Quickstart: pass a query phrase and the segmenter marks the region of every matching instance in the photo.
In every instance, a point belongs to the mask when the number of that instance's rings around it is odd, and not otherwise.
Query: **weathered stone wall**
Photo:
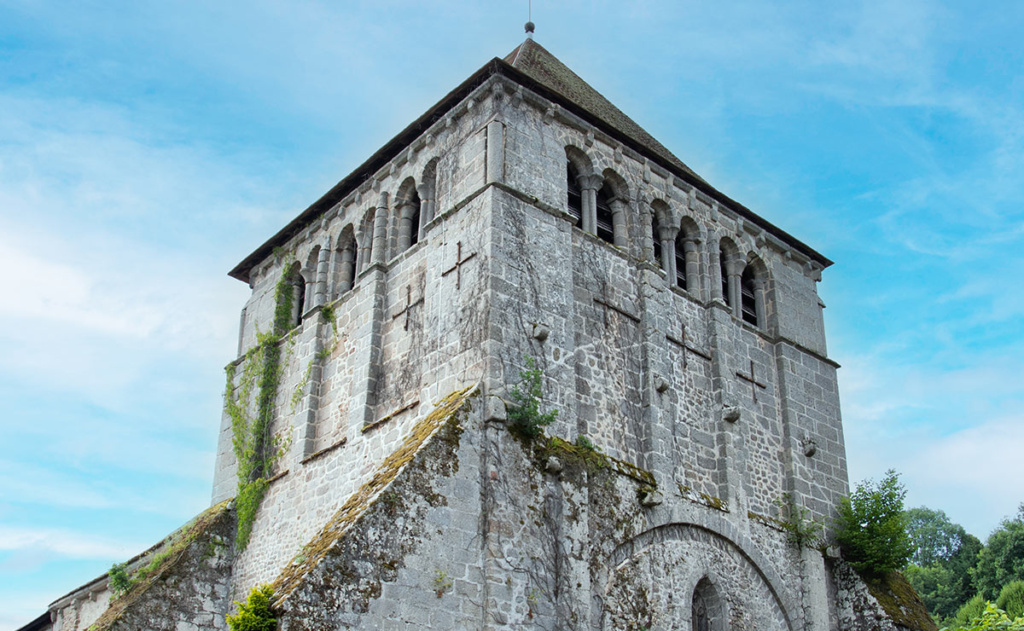
[[[209,631],[226,629],[225,613],[230,603],[228,596],[232,564],[235,523],[233,512],[225,502],[211,508],[152,548],[127,564],[134,583],[127,591],[114,597],[104,577],[51,606],[55,631],[151,630],[156,631]]]

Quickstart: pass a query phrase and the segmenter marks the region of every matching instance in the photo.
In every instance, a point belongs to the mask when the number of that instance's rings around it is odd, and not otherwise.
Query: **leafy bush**
[[[274,631],[277,625],[276,618],[271,608],[270,602],[273,596],[273,588],[269,585],[264,584],[255,587],[251,590],[245,603],[235,602],[238,607],[238,613],[234,615],[227,615],[226,620],[231,631]]]
[[[545,413],[541,413],[542,393],[542,372],[536,365],[536,361],[528,355],[525,359],[526,369],[520,372],[520,383],[512,388],[510,395],[511,404],[508,408],[508,415],[509,427],[515,433],[527,439],[532,439],[541,435],[544,427],[551,424],[557,418],[558,410],[552,410]]]
[[[958,610],[953,619],[953,624],[950,629],[958,629],[966,627],[976,620],[980,618],[986,609],[986,600],[979,594],[973,597]]]
[[[863,576],[877,578],[904,568],[914,549],[907,532],[907,519],[903,510],[903,502],[906,492],[895,471],[889,470],[877,485],[870,480],[860,483],[849,497],[841,499],[835,524],[835,537],[841,548],[845,559]]]
[[[1009,583],[1003,587],[998,598],[995,603],[996,607],[1005,611],[1009,617],[1017,617],[1024,616],[1024,581],[1017,580]]]
[[[111,568],[108,572],[108,586],[113,595],[112,598],[118,598],[130,589],[134,582],[127,571],[128,562],[119,564],[113,564]]]
[[[946,627],[942,631],[1024,631],[1024,617],[1018,617],[1012,621],[1004,611],[989,603],[985,603],[979,614],[968,621],[963,623],[958,623],[952,627]],[[969,604],[975,603],[974,598]]]

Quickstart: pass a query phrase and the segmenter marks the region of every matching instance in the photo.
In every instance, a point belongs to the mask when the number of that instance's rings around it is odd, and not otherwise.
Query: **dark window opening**
[[[676,282],[677,286],[684,290],[688,289],[687,281],[686,264],[685,236],[681,231],[675,243]]]
[[[652,214],[652,230],[653,252],[654,259],[657,265],[663,268],[662,253],[662,245],[660,239],[660,226],[656,214]]]
[[[597,192],[596,224],[596,233],[599,238],[607,242],[614,244],[614,236],[613,213],[610,204],[612,196],[606,186]]]
[[[293,296],[293,302],[292,311],[290,315],[290,327],[293,328],[301,323],[302,315],[305,309],[306,282],[299,271],[295,270],[290,282],[292,286]]]
[[[755,282],[753,270],[749,265],[745,268],[741,278],[741,312],[743,320],[755,326],[759,324],[757,319],[755,289]]]
[[[567,181],[568,199],[567,201],[568,211],[574,219],[574,225],[579,226],[582,220],[582,192],[579,186],[578,179],[578,173],[572,163],[568,161],[567,166]]]
[[[726,305],[731,306],[731,298],[729,292],[729,280],[725,260],[725,254],[720,251],[719,254],[721,285],[723,299]]]
[[[420,223],[421,209],[421,200],[418,192],[414,190],[411,197],[410,202],[413,208],[410,225],[410,247],[414,245],[418,242],[418,235]]]

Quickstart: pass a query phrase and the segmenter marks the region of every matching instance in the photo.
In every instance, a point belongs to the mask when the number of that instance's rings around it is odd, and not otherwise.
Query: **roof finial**
[[[527,39],[533,39],[533,34],[535,29],[535,25],[532,21],[532,0],[529,0],[528,5],[528,20],[525,26],[526,35]]]

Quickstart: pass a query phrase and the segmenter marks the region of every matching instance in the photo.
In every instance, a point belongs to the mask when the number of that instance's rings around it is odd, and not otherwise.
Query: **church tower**
[[[817,282],[830,260],[713,187],[529,36],[510,55],[487,63],[234,268],[230,274],[253,289],[241,316],[238,356],[229,367],[211,510],[160,546],[177,555],[145,589],[122,596],[98,618],[65,600],[54,604],[55,628],[224,629],[224,616],[258,584],[271,584],[280,629],[577,629],[806,630],[915,628],[905,617],[896,621],[826,543],[793,540],[792,526],[826,522],[849,490],[834,360],[828,358]]]

